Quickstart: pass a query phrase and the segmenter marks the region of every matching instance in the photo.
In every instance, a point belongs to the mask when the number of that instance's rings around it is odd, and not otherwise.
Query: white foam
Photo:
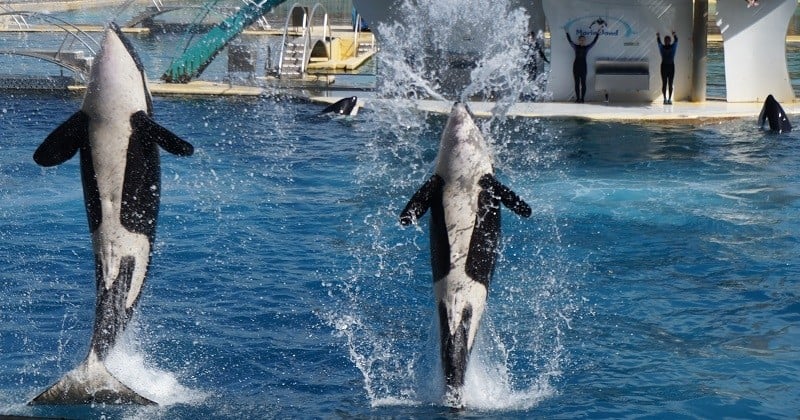
[[[192,389],[181,384],[176,374],[156,367],[149,363],[145,355],[131,337],[136,334],[126,333],[115,348],[110,352],[105,362],[107,369],[119,380],[141,395],[157,403],[162,407],[178,404],[198,405],[208,397],[208,392]]]
[[[462,399],[465,406],[470,409],[476,409],[484,411],[526,410],[536,406],[542,401],[554,395],[557,391],[542,377],[529,387],[521,389],[515,389],[513,380],[504,364],[488,363],[474,356],[467,371]]]
[[[510,353],[500,338],[494,334],[490,319],[486,321],[486,329],[481,332],[471,355],[465,378],[465,383],[462,395],[462,401],[466,408],[488,411],[526,410],[536,406],[545,399],[554,395],[557,391],[549,382],[549,374],[540,374],[531,384],[523,384],[514,375],[510,366],[509,358]]]
[[[393,407],[397,406],[404,407],[410,407],[419,406],[423,404],[421,402],[414,399],[407,398],[393,397],[384,397],[380,398],[377,398],[370,402],[373,408],[378,407]]]

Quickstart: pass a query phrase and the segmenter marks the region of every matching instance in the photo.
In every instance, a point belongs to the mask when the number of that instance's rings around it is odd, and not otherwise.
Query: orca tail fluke
[[[450,334],[449,327],[450,322],[444,302],[440,302],[439,308],[440,324],[442,366],[444,371],[445,387],[445,404],[451,407],[458,408],[463,408],[462,393],[470,351],[468,340],[468,333],[472,319],[472,311],[470,307],[466,307],[463,311],[461,320],[454,333]]]
[[[81,365],[64,375],[59,381],[30,401],[28,405],[75,405],[99,403],[106,404],[123,404],[158,405],[153,401],[140,395],[124,384],[111,374],[100,360],[95,355],[93,351]]]

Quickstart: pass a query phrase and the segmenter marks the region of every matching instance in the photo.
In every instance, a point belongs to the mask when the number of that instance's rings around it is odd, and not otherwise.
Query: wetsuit
[[[586,87],[587,65],[586,60],[588,52],[598,40],[599,36],[599,31],[593,40],[590,44],[582,46],[573,42],[568,32],[566,35],[569,42],[575,52],[575,58],[573,64],[573,74],[575,87],[576,101],[582,103],[586,92]]]
[[[673,42],[669,45],[664,45],[657,34],[657,40],[662,60],[660,71],[661,71],[662,85],[662,93],[664,97],[665,103],[671,103],[671,98],[673,90],[673,86],[675,71],[674,58],[676,53],[678,40],[677,36],[673,32]],[[667,96],[667,87],[669,91],[669,96]]]
[[[529,80],[533,81],[537,78],[540,69],[544,70],[544,66],[543,62],[549,63],[539,38],[531,35],[532,42],[527,45],[528,60],[525,66],[529,76]]]

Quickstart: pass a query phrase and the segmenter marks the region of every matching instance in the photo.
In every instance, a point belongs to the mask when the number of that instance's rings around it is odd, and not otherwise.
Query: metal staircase
[[[311,49],[317,42],[321,41],[327,45],[327,49],[329,53],[332,33],[328,18],[328,14],[323,5],[318,2],[309,13],[308,8],[295,3],[292,7],[287,17],[282,39],[280,57],[278,61],[279,66],[277,73],[279,78],[300,78],[304,77],[311,53]],[[321,30],[317,29],[313,24],[314,17],[318,9],[322,9],[323,19]]]
[[[358,45],[357,52],[357,56],[360,56],[371,52],[374,50],[375,46],[374,40],[371,42],[359,42]]]
[[[362,36],[361,36],[363,32],[362,27],[362,19],[361,15],[356,13],[353,26],[354,32],[354,43],[357,47],[355,56],[358,57],[365,54],[369,53],[374,52],[376,47],[374,34],[370,33],[369,41],[364,41]]]
[[[287,42],[284,47],[284,53],[280,65],[280,76],[286,78],[302,78],[304,71],[305,49],[305,44],[302,38],[299,38],[295,40]]]

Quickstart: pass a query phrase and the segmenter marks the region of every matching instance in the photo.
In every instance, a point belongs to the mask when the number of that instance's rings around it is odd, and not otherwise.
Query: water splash
[[[487,333],[479,334],[466,375],[463,399],[467,407],[484,411],[515,410],[526,410],[536,406],[543,400],[555,394],[555,390],[546,376],[550,373],[546,371],[539,374],[535,380],[524,383],[515,374],[513,370],[514,349],[503,341],[499,332],[490,319],[485,319],[481,329]],[[516,347],[515,337],[511,337],[511,344]]]
[[[345,344],[350,360],[361,373],[366,396],[372,406],[447,405],[439,353],[438,326],[431,289],[426,223],[402,230],[397,221],[399,212],[413,192],[430,176],[446,117],[426,115],[407,106],[407,99],[461,100],[486,99],[496,102],[492,119],[477,121],[493,150],[500,176],[535,208],[534,222],[510,219],[502,244],[497,273],[490,292],[488,307],[467,372],[464,401],[468,409],[497,411],[526,410],[557,393],[555,387],[568,359],[562,340],[577,309],[571,280],[577,270],[566,255],[554,207],[534,193],[541,171],[559,164],[558,136],[537,120],[509,120],[505,111],[521,97],[542,94],[523,69],[527,58],[527,14],[506,1],[487,3],[476,0],[439,2],[423,0],[401,4],[401,22],[379,26],[383,48],[378,56],[378,95],[389,100],[378,102],[372,112],[363,114],[369,122],[358,127],[370,141],[366,143],[354,174],[361,191],[355,200],[371,207],[350,221],[350,257],[355,261],[346,276],[325,285],[337,306],[321,316]]]
[[[141,328],[136,323],[124,332],[118,343],[110,352],[105,362],[106,366],[115,377],[141,395],[159,404],[158,408],[152,407],[141,407],[143,411],[164,410],[173,405],[180,404],[199,405],[209,396],[207,392],[190,388],[180,383],[178,376],[174,373],[158,368],[151,363],[148,356],[141,348]]]
[[[378,58],[378,92],[382,97],[466,101],[470,99],[497,101],[498,113],[503,113],[521,97],[534,97],[544,94],[540,84],[531,81],[524,67],[530,56],[527,41],[529,17],[524,9],[513,7],[509,1],[487,2],[478,0],[446,1],[421,0],[404,2],[399,6],[401,19],[396,22],[378,25],[382,46]]]
[[[372,407],[444,405],[444,380],[439,360],[438,319],[434,309],[428,263],[427,222],[403,230],[397,222],[398,213],[412,193],[430,176],[445,118],[389,108],[385,111],[363,114],[372,120],[355,128],[369,131],[373,139],[366,143],[353,177],[361,188],[355,201],[365,203],[365,214],[349,220],[351,244],[348,253],[355,262],[344,277],[325,285],[337,306],[322,317],[345,344],[349,358],[362,374],[364,392]],[[469,410],[508,411],[528,410],[554,394],[569,358],[562,341],[579,307],[572,279],[580,274],[562,241],[556,209],[544,198],[533,193],[544,170],[550,175],[559,162],[558,134],[537,120],[492,119],[477,121],[494,149],[501,178],[536,209],[532,222],[504,217],[504,235],[497,273],[490,292],[488,307],[467,374],[464,400]]]

